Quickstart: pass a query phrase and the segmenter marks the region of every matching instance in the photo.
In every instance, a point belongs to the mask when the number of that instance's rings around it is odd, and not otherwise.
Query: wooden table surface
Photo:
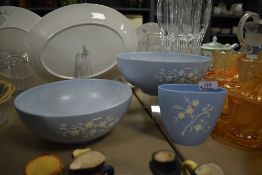
[[[157,97],[148,96],[139,90],[134,90],[134,94],[128,111],[122,120],[112,132],[94,141],[87,143],[78,145],[74,144],[62,144],[50,142],[42,139],[35,135],[28,129],[24,125],[17,114],[14,108],[12,99],[7,103],[0,106],[0,111],[4,113],[9,119],[8,123],[4,127],[0,128],[0,163],[1,175],[16,175],[23,174],[23,169],[27,162],[33,158],[44,153],[51,153],[59,156],[63,162],[65,166],[63,174],[68,175],[68,167],[72,160],[72,151],[77,148],[89,147],[95,150],[103,151],[107,158],[107,164],[112,165],[115,169],[116,175],[147,175],[151,174],[149,167],[149,162],[151,158],[151,154],[155,151],[161,149],[172,149],[176,151],[180,159],[190,159],[200,164],[213,162],[221,166],[226,175],[262,175],[262,151],[254,150],[244,150],[233,146],[220,140],[216,140],[210,136],[204,143],[197,146],[186,146],[178,145],[172,142],[167,135],[160,118],[152,117],[149,109],[152,104],[157,104]]]
[[[79,145],[61,144],[49,142],[41,139],[35,135],[28,129],[27,129],[18,116],[13,105],[13,100],[11,100],[0,108],[1,112],[5,113],[9,120],[7,125],[1,128],[0,129],[0,175],[18,175],[23,174],[23,169],[27,162],[33,158],[44,153],[51,153],[59,156],[65,165],[64,171],[64,175],[68,175],[68,167],[72,160],[72,151],[77,148],[89,147],[95,150],[99,150],[105,154],[107,158],[106,162],[114,167],[117,175],[146,175],[151,174],[149,167],[149,162],[151,159],[151,154],[155,151],[161,149],[172,149],[168,143],[154,124],[154,123],[144,110],[135,97],[132,97],[132,101],[128,112],[114,130],[110,133],[103,137],[91,142]]]

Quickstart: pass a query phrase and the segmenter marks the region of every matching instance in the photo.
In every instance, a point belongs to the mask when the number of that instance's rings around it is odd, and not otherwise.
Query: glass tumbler
[[[232,90],[229,94],[228,101],[229,111],[230,109],[228,118],[230,119],[227,125],[228,126],[223,129],[228,128],[224,138],[229,141],[235,144],[246,147],[256,149],[262,149],[262,94],[262,59],[255,59],[243,58],[239,60],[239,74],[240,88]]]
[[[0,74],[9,79],[10,79],[15,86],[16,90],[15,93],[16,95],[23,91],[25,87],[23,80],[26,78],[31,76],[31,72],[29,70],[26,66],[27,63],[29,58],[28,59],[28,54],[25,52],[20,52],[10,49],[6,49],[4,50],[0,50]]]
[[[241,95],[250,100],[256,102],[261,102],[262,104],[262,59],[250,59],[246,58],[248,59],[243,59],[239,60],[239,65],[240,71],[239,78],[241,85]]]
[[[238,61],[241,59],[246,57],[246,53],[239,52],[233,51],[214,51],[212,52],[213,62],[213,70],[215,73],[215,79],[218,81],[219,85],[219,86],[223,86],[230,90],[231,89],[237,88],[240,86],[239,83],[239,72]]]
[[[157,7],[157,18],[160,29],[161,39],[163,47],[170,52],[177,52],[197,54],[199,53],[201,44],[202,41],[208,26],[211,14],[212,5],[211,0],[158,0]]]
[[[213,65],[212,71],[214,72],[212,76],[216,80],[218,81],[218,86],[227,88],[229,94],[233,91],[240,88],[239,75],[239,60],[245,58],[246,58],[246,53],[244,53],[233,51],[212,51]],[[222,113],[216,124],[216,126],[212,134],[214,136],[224,136],[231,126],[230,124],[231,120],[230,111],[229,100],[228,96],[227,96],[224,104]]]
[[[148,33],[142,38],[141,39],[138,44],[138,48],[137,51],[140,52],[159,52],[164,51],[164,49],[161,44],[161,40],[160,35],[159,33]]]
[[[0,77],[0,128],[4,126],[6,125],[4,124],[6,124],[8,120],[6,115],[4,114],[3,109],[3,105],[10,99],[13,94],[15,90],[15,87],[13,83],[2,79]]]

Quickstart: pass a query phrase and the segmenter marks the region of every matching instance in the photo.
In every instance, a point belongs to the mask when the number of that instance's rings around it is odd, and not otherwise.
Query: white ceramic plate
[[[17,52],[22,53],[26,51],[26,38],[30,29],[41,19],[41,17],[34,13],[26,9],[18,7],[12,6],[0,6],[0,51],[2,54],[4,50],[7,50],[11,49],[16,51]],[[30,72],[26,67],[26,65],[22,64],[24,65],[19,65],[19,67],[24,68],[20,73],[19,77],[22,78],[26,77],[32,74]],[[5,70],[4,72],[1,72],[1,74],[10,78],[11,74],[9,70]]]
[[[163,51],[163,49],[161,45],[160,30],[159,26],[157,23],[149,22],[150,23],[146,23],[141,26],[136,30],[138,41],[138,46],[137,51]]]
[[[33,72],[40,78],[45,81],[53,81],[61,79],[74,79],[75,55],[82,51],[83,46],[88,50],[89,54],[88,61],[89,77],[106,77],[116,66],[116,57],[119,53],[136,50],[137,46],[137,39],[135,30],[131,25],[127,18],[117,11],[111,8],[101,5],[84,3],[86,4],[76,4],[63,7],[55,10],[43,17],[32,29],[29,33],[29,37],[28,41],[29,45],[29,64]]]

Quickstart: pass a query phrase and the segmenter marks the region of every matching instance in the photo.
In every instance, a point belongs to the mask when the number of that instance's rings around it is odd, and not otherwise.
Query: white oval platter
[[[74,79],[75,57],[76,53],[81,53],[83,46],[87,49],[89,54],[88,59],[89,78],[98,77],[106,77],[116,66],[116,56],[120,53],[128,51],[135,51],[137,47],[137,38],[135,29],[131,25],[127,18],[119,12],[109,7],[95,4],[84,3],[66,6],[55,10],[44,16],[32,29],[29,33],[28,41],[29,57],[29,64],[33,72],[41,79],[45,81],[53,81],[61,79]]]

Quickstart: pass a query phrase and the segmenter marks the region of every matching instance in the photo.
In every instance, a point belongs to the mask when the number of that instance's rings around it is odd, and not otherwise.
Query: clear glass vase
[[[211,15],[212,4],[210,0],[158,0],[157,7],[157,17],[158,23],[160,27],[161,33],[160,31],[163,46],[167,51],[172,52],[178,52],[187,53],[198,54],[200,50],[201,43],[208,27]]]

